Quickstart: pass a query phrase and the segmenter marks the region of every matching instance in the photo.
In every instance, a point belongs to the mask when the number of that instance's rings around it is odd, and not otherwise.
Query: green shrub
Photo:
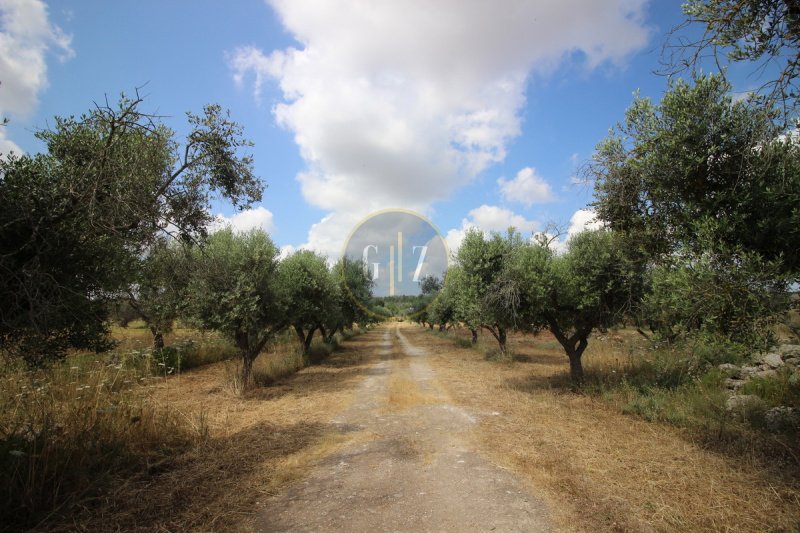
[[[764,400],[767,405],[771,407],[780,406],[786,406],[800,408],[800,381],[793,377],[792,371],[787,368],[783,368],[778,372],[777,376],[770,378],[753,378],[742,386],[741,391],[742,394],[753,394],[758,396]]]

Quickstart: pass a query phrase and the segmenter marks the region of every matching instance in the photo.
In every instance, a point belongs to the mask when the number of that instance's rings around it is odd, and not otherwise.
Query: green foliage
[[[423,295],[432,295],[438,292],[442,289],[443,285],[442,281],[437,277],[433,275],[426,275],[421,278],[420,282],[420,288]]]
[[[506,263],[513,251],[522,245],[521,236],[511,228],[505,237],[496,233],[487,238],[481,231],[474,229],[468,230],[455,259],[456,266],[448,271],[445,290],[455,295],[453,303],[453,318],[464,323],[471,329],[485,328],[497,339],[501,353],[505,353],[507,330],[513,328],[517,325],[514,306],[495,296],[503,291],[503,274]]]
[[[242,358],[242,386],[247,386],[253,362],[266,344],[277,331],[287,326],[287,300],[278,275],[278,251],[268,235],[261,230],[236,235],[229,228],[210,235],[204,248],[192,250],[197,267],[189,286],[189,312],[199,327],[220,332],[237,347]]]
[[[792,407],[796,409],[800,409],[800,381],[797,376],[791,369],[782,368],[775,377],[765,378],[753,378],[743,385],[740,392],[743,394],[753,394],[758,396],[764,400],[767,405],[771,407],[782,406]]]
[[[137,282],[128,289],[128,303],[146,323],[154,336],[154,349],[159,350],[163,348],[163,335],[171,331],[175,320],[183,313],[187,297],[186,293],[194,267],[190,253],[185,244],[170,239],[157,239],[148,251],[147,256],[142,259],[136,276]]]
[[[650,292],[636,315],[662,337],[672,340],[686,334],[722,335],[734,342],[743,342],[760,349],[771,343],[772,326],[788,309],[787,286],[800,275],[800,178],[800,146],[792,135],[782,136],[776,112],[754,102],[732,101],[729,84],[720,76],[698,77],[693,86],[681,80],[672,84],[659,105],[638,97],[626,114],[626,121],[599,145],[590,173],[596,178],[597,213],[614,230],[626,236],[631,248],[651,259]]]
[[[789,305],[785,282],[772,264],[763,261],[757,254],[743,253],[735,257],[704,254],[698,257],[688,258],[674,255],[652,269],[650,290],[642,304],[642,316],[661,337],[671,341],[685,334],[705,336],[707,345],[709,337],[721,336],[735,343],[743,343],[755,348],[765,349],[773,340],[772,325],[780,320]]]
[[[308,352],[315,331],[319,329],[325,330],[325,323],[328,318],[335,317],[340,311],[339,288],[334,279],[329,273],[325,257],[306,250],[300,250],[282,260],[278,268],[279,283],[286,299],[286,322],[292,325],[296,332],[304,352]]]
[[[332,270],[332,275],[338,286],[338,294],[341,326],[337,329],[352,328],[354,323],[365,324],[372,320],[373,316],[366,308],[366,302],[370,302],[372,295],[373,281],[364,269],[362,262],[343,257],[336,264]]]
[[[252,158],[237,156],[239,149],[251,145],[241,138],[241,128],[226,117],[218,106],[207,106],[202,115],[188,115],[191,130],[182,146],[176,142],[173,133],[155,118],[140,111],[141,99],[130,100],[122,98],[117,108],[98,106],[81,118],[55,118],[55,128],[38,132],[36,136],[46,144],[47,152],[33,156],[11,156],[0,160],[0,339],[3,351],[22,356],[34,365],[63,354],[67,348],[105,349],[106,300],[123,293],[136,281],[139,263],[158,235],[170,231],[186,241],[204,238],[206,225],[211,219],[209,204],[211,193],[217,193],[243,207],[260,199],[261,182],[252,175]]]
[[[682,5],[688,24],[697,24],[704,27],[703,37],[696,39],[676,35],[679,44],[666,48],[673,53],[667,60],[675,72],[690,68],[696,71],[704,58],[711,58],[719,67],[731,62],[752,63],[752,71],[762,79],[767,65],[766,78],[759,90],[769,101],[779,104],[789,119],[794,112],[798,95],[798,76],[800,69],[797,54],[800,43],[800,8],[795,1],[779,0],[690,0]]]
[[[534,330],[549,329],[564,349],[569,358],[573,380],[579,384],[583,379],[581,357],[588,343],[589,334],[596,328],[605,329],[621,322],[639,302],[644,290],[643,263],[621,236],[606,230],[581,232],[570,239],[565,255],[557,255],[547,247],[537,244],[527,244],[516,249],[504,271],[502,288],[494,293],[499,300],[516,313],[521,323]]]
[[[617,126],[610,136],[599,144],[590,173],[595,178],[598,214],[612,229],[635,236],[635,243],[656,256],[680,251],[696,256],[710,251],[718,255],[752,252],[786,272],[797,274],[800,263],[800,213],[800,147],[791,136],[784,138],[772,111],[740,101],[734,102],[729,94],[730,85],[718,76],[696,78],[694,86],[678,79],[671,86],[659,105],[638,97],[627,111],[625,122]]]
[[[444,329],[448,323],[452,325],[456,316],[455,308],[456,304],[455,284],[451,283],[440,287],[438,294],[433,295],[433,300],[431,301],[427,310],[427,320],[432,323],[439,324],[440,329]]]

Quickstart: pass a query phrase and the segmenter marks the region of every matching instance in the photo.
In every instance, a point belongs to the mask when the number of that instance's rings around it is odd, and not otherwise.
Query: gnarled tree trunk
[[[582,328],[575,331],[571,336],[567,337],[554,319],[549,319],[549,328],[563,348],[568,357],[570,365],[570,373],[573,383],[579,387],[583,385],[584,381],[584,375],[581,358],[583,353],[588,345],[588,337],[591,332],[591,329]]]
[[[312,340],[317,327],[313,327],[306,333],[301,325],[293,325],[295,331],[301,346],[302,352],[304,354],[308,354]]]
[[[152,324],[149,328],[153,336],[153,348],[154,352],[158,353],[162,351],[165,346],[163,334],[159,328]]]

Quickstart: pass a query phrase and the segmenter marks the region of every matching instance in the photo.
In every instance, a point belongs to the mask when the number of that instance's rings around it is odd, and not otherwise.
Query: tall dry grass
[[[129,474],[163,466],[174,454],[205,438],[203,419],[189,420],[151,401],[146,389],[138,385],[154,378],[122,364],[97,361],[73,366],[69,361],[46,370],[28,371],[7,368],[0,377],[0,478],[0,522],[6,530],[26,529],[59,514],[69,514],[73,505],[99,496],[108,485]]]

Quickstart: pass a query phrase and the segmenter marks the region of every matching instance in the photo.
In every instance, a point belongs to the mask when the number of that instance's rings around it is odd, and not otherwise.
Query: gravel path
[[[490,463],[470,448],[466,436],[476,423],[475,416],[452,404],[427,361],[428,351],[422,346],[414,346],[396,325],[368,333],[379,338],[378,360],[362,384],[355,404],[333,420],[342,431],[362,435],[354,443],[320,461],[307,477],[268,501],[256,524],[261,531],[346,531],[350,532],[405,531],[551,531],[544,505],[526,490],[513,474]]]

